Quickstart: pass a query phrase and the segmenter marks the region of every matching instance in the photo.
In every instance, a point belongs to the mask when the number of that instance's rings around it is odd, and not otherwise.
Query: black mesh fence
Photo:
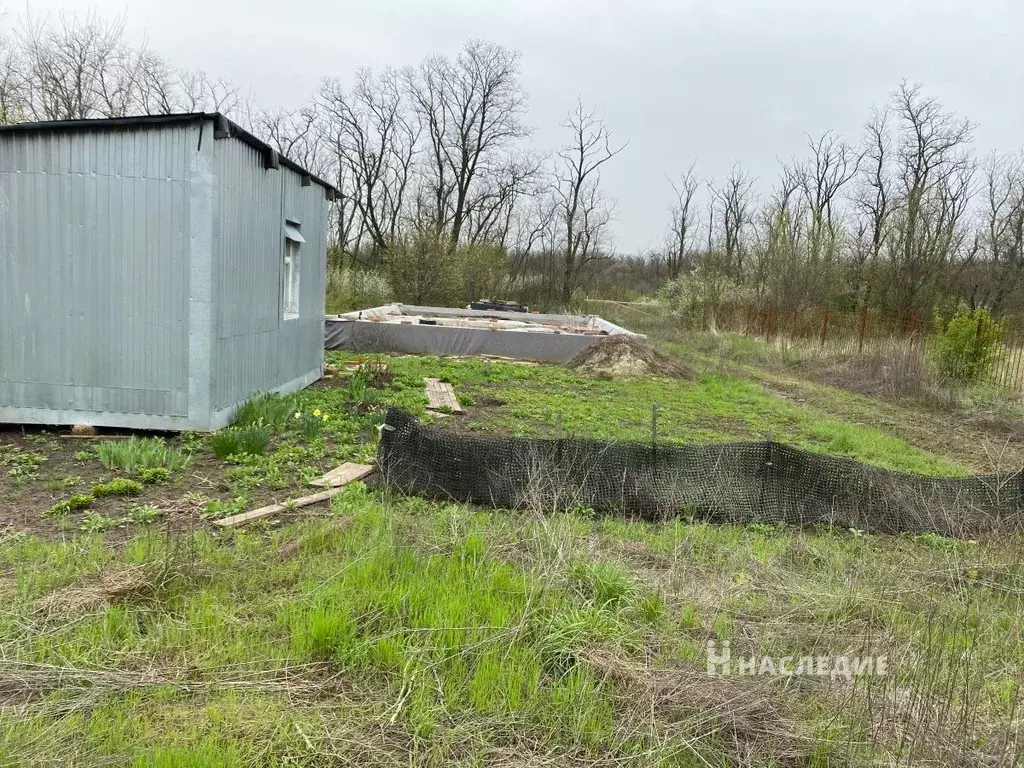
[[[538,439],[468,433],[422,425],[412,416],[394,407],[388,411],[378,452],[379,465],[386,483],[407,492],[503,508],[548,511],[587,506],[597,511],[656,521],[679,515],[725,522],[763,521],[796,524],[825,524],[874,532],[928,532],[965,537],[986,533],[1017,531],[1024,527],[1024,475],[1020,472],[963,478],[938,478],[898,473],[851,460],[811,453],[770,441],[698,445],[614,443],[583,439]]]

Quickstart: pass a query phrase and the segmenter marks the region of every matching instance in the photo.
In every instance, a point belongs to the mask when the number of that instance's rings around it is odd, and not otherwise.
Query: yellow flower
[[[316,409],[312,412],[314,416],[319,418],[322,415],[320,409]]]
[[[325,422],[328,420],[329,416],[328,414],[324,414],[321,419]]]

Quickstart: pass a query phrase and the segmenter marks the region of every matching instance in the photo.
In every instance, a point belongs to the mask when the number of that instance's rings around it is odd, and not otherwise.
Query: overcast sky
[[[94,7],[110,17],[126,11],[129,38],[147,38],[151,48],[182,68],[201,68],[234,81],[267,106],[300,107],[325,75],[349,78],[357,67],[414,64],[429,53],[456,54],[463,41],[476,36],[520,50],[523,56],[523,83],[530,96],[529,118],[539,150],[559,144],[559,124],[578,95],[607,121],[616,139],[631,140],[627,150],[608,166],[603,179],[608,195],[616,200],[617,250],[627,253],[661,241],[671,191],[664,174],[675,175],[695,160],[702,177],[723,177],[739,159],[767,192],[776,177],[776,160],[801,151],[805,134],[835,130],[855,140],[873,105],[883,102],[903,77],[923,83],[927,92],[975,122],[978,152],[1019,149],[1024,143],[1024,2],[1020,0],[463,0],[51,0],[31,0],[32,14],[83,13]],[[19,6],[1,1],[13,15]]]

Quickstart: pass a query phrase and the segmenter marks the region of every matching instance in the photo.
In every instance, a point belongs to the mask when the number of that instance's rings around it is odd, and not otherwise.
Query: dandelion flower
[[[319,418],[322,414],[320,410],[321,409],[316,409],[312,412],[314,416]]]

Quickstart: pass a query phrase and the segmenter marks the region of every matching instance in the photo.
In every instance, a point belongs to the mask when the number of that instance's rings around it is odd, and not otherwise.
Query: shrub
[[[940,375],[951,381],[969,383],[977,381],[990,373],[1002,357],[1005,350],[1003,343],[1006,327],[1005,319],[995,321],[988,310],[982,307],[971,310],[965,303],[961,303],[953,316],[947,323],[940,315],[936,315],[934,322],[937,334],[933,354]]]
[[[170,472],[182,469],[190,463],[190,457],[180,450],[167,446],[163,440],[158,438],[147,438],[141,439],[133,437],[127,440],[103,442],[97,446],[98,458],[104,467],[110,469],[116,468],[131,471],[140,470],[144,468],[162,467]]]
[[[285,425],[292,418],[295,408],[291,403],[280,395],[275,393],[264,393],[252,398],[239,407],[235,414],[232,424],[236,427],[244,427],[264,425],[273,428],[279,428]]]
[[[51,507],[43,513],[47,516],[64,516],[74,511],[91,507],[94,497],[90,494],[76,494],[51,506]]]
[[[232,427],[216,433],[211,440],[211,447],[215,455],[222,460],[232,456],[247,455],[260,455],[264,454],[269,443],[271,434],[269,426],[263,425],[254,425],[243,427]]]
[[[333,314],[374,307],[390,303],[393,297],[391,286],[383,275],[376,271],[330,265],[327,271],[327,312]]]
[[[145,486],[139,481],[121,478],[117,478],[106,483],[95,484],[92,489],[92,496],[99,498],[110,496],[135,496],[140,494]]]

